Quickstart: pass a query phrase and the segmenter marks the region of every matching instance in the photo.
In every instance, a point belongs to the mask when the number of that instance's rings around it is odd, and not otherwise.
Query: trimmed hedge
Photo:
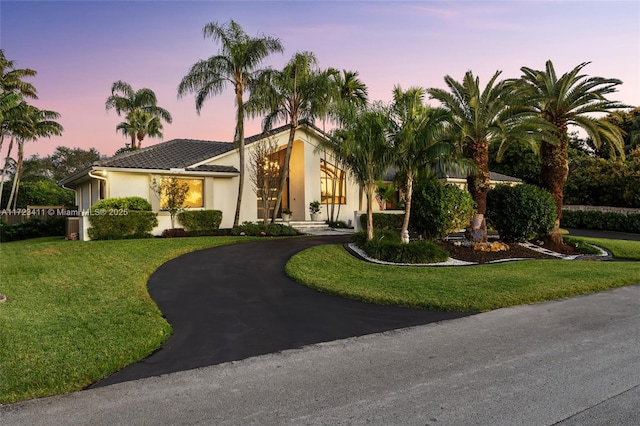
[[[138,238],[147,238],[153,236],[149,233],[158,225],[157,214],[151,211],[151,206],[148,201],[140,197],[123,197],[102,200],[95,204],[90,211],[89,221],[92,226],[87,230],[89,237],[93,240],[108,240]]]
[[[180,223],[187,231],[202,231],[215,230],[219,229],[222,219],[222,211],[218,210],[186,210],[179,213],[177,216]]]
[[[546,235],[554,226],[557,215],[555,202],[550,193],[536,186],[527,184],[515,185],[517,186],[499,185],[489,191],[487,195],[487,218],[499,233],[501,239],[506,242],[521,242]]]
[[[404,218],[404,214],[395,214],[373,213],[373,223],[374,229],[401,230]],[[367,223],[367,217],[366,213],[360,216],[360,222],[363,229],[366,229]]]
[[[389,230],[376,230],[372,240],[366,242],[366,233],[361,232],[354,235],[354,241],[369,257],[387,262],[415,264],[440,262],[445,261],[449,258],[449,253],[444,249],[432,241],[427,240],[413,241],[407,244],[402,243],[397,232]]]
[[[291,236],[300,235],[300,233],[295,229],[289,226],[280,224],[272,223],[265,225],[261,223],[244,222],[244,223],[231,229],[231,234],[237,236],[243,234],[247,236]]]
[[[625,214],[611,212],[589,211],[577,211],[563,210],[562,214],[561,223],[562,227],[589,229],[598,230],[603,230],[633,233],[640,233],[640,214],[631,213]]]
[[[32,218],[17,224],[9,225],[0,219],[0,242],[6,242],[22,240],[34,238],[53,236],[65,236],[65,217],[60,218],[50,219],[45,221],[38,218]]]

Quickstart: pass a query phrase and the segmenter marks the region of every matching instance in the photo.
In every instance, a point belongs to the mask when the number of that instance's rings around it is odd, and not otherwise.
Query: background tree
[[[123,135],[131,137],[132,141],[137,140],[136,150],[137,149],[141,148],[141,144],[146,136],[162,138],[164,133],[162,133],[163,127],[159,118],[153,116],[149,113],[144,111],[133,111],[135,112],[128,113],[125,121],[117,125],[116,130],[121,131]]]
[[[240,164],[239,184],[234,226],[238,226],[244,185],[245,165],[244,118],[244,102],[243,97],[264,59],[273,53],[282,52],[283,48],[279,39],[260,35],[253,37],[248,36],[238,24],[232,20],[223,26],[213,22],[206,25],[202,31],[204,37],[210,37],[215,41],[221,42],[218,54],[205,60],[201,60],[192,66],[189,72],[182,80],[178,88],[178,96],[182,97],[187,93],[196,92],[196,110],[199,114],[206,99],[222,93],[228,84],[233,86],[235,95],[236,117],[236,127],[234,141],[239,150]]]
[[[469,227],[468,237],[474,241],[487,241],[487,232],[485,216],[486,212],[486,199],[490,186],[489,163],[489,144],[502,141],[504,133],[504,125],[503,120],[510,98],[510,90],[504,82],[496,82],[502,71],[496,71],[485,87],[481,90],[479,78],[474,76],[471,71],[466,71],[461,83],[446,75],[445,80],[448,90],[434,88],[427,90],[432,98],[438,100],[446,110],[450,112],[450,137],[458,146],[467,158],[471,159],[475,165],[475,172],[468,175],[467,180],[468,189],[476,204],[477,212]]]
[[[71,148],[63,146],[57,146],[53,154],[45,157],[40,157],[36,154],[23,162],[22,181],[37,181],[47,179],[56,182],[64,178],[84,169],[103,158],[95,148],[90,148],[88,151],[80,148]]]
[[[112,84],[111,93],[104,104],[107,111],[114,109],[119,116],[124,113],[130,125],[132,120],[136,123],[140,121],[141,113],[145,113],[158,120],[158,124],[160,124],[160,119],[170,124],[172,121],[172,116],[166,109],[162,108],[157,105],[157,98],[155,94],[151,89],[143,88],[135,91],[130,84],[123,81],[117,81]],[[125,134],[131,137],[131,147],[139,150],[141,141],[146,135],[153,136],[145,132],[141,133],[137,131],[127,131]],[[135,130],[144,130],[144,126],[140,126]],[[119,124],[116,130],[122,130]],[[142,138],[138,137],[142,134]]]
[[[287,182],[291,154],[296,131],[301,121],[313,122],[315,118],[325,111],[326,92],[328,85],[329,73],[321,71],[317,65],[317,60],[314,54],[310,52],[302,52],[294,55],[281,71],[273,70],[266,70],[262,72],[252,87],[251,95],[247,104],[247,110],[254,117],[266,112],[263,122],[263,131],[271,130],[276,122],[283,121],[289,124],[290,130],[284,161],[282,167],[280,183],[272,220],[274,222],[280,208],[283,194]]]
[[[550,192],[556,202],[558,219],[550,235],[551,242],[562,244],[562,238],[559,231],[564,196],[563,189],[568,177],[569,166],[568,162],[569,126],[573,125],[583,129],[593,141],[594,146],[600,147],[604,139],[619,153],[623,154],[623,141],[621,129],[611,122],[594,118],[591,113],[607,113],[626,106],[618,102],[608,100],[605,96],[616,91],[616,86],[623,83],[619,80],[596,77],[589,77],[581,73],[583,68],[590,62],[584,62],[568,72],[558,77],[551,61],[547,61],[545,70],[539,70],[523,67],[518,97],[523,100],[523,112],[519,115],[532,126],[536,126],[542,130],[537,134],[540,144],[541,166],[541,180],[546,189]]]

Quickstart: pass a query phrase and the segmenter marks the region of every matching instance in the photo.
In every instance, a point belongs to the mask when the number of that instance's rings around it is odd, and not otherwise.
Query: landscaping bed
[[[519,258],[538,259],[558,259],[558,257],[535,251],[515,243],[508,245],[509,249],[500,251],[485,251],[477,250],[465,245],[458,245],[453,241],[440,241],[439,245],[449,252],[451,258],[462,261],[478,263],[486,263],[494,261]]]

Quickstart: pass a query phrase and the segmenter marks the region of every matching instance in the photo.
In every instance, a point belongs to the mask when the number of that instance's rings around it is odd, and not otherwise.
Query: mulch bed
[[[452,241],[440,241],[439,244],[450,253],[450,256],[455,259],[470,262],[481,263],[485,263],[498,260],[517,258],[548,259],[557,259],[559,258],[532,250],[517,244],[509,244],[510,250],[494,252],[485,252],[472,249],[474,248],[463,246],[456,246]]]

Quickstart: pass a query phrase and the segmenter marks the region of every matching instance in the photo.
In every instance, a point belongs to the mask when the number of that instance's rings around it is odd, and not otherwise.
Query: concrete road
[[[209,367],[113,385],[57,397],[0,407],[0,424],[9,425],[328,425],[639,425],[640,419],[640,285],[587,296],[505,309],[468,317],[399,330],[336,341]]]

